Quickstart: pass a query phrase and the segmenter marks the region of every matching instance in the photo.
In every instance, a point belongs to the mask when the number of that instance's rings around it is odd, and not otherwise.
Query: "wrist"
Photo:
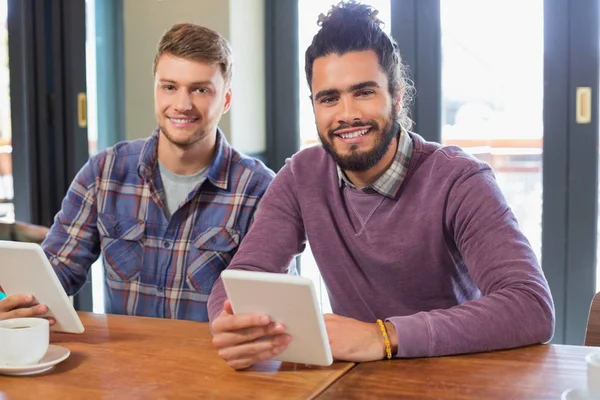
[[[393,358],[393,354],[392,350],[391,343],[388,333],[387,327],[381,319],[377,319],[376,323],[378,332],[379,340],[380,345],[383,353],[381,359],[389,359]]]
[[[392,354],[394,357],[398,352],[398,341],[397,332],[395,326],[392,322],[388,321],[385,321],[385,326],[387,330],[390,342]]]

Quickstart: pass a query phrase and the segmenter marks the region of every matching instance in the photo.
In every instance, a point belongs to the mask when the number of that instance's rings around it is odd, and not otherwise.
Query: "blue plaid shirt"
[[[164,190],[157,162],[158,130],[148,139],[120,143],[92,157],[80,171],[72,183],[51,229],[42,246],[67,293],[72,296],[83,286],[92,263],[102,254],[105,273],[105,310],[109,313],[203,321],[208,321],[206,303],[214,282],[229,263],[252,223],[255,210],[275,174],[259,161],[242,155],[229,146],[222,133],[218,131],[216,156],[206,175],[168,220],[163,211]]]

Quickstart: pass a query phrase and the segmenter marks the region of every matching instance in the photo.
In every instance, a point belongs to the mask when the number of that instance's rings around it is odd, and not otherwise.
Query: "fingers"
[[[48,309],[46,305],[40,304],[29,306],[37,300],[32,295],[18,294],[16,295],[11,295],[0,301],[0,320],[15,318],[35,317],[47,313]]]
[[[226,331],[215,334],[213,338],[213,343],[216,348],[219,349],[225,348],[253,341],[266,336],[273,336],[281,334],[285,332],[285,328],[283,324],[279,323],[271,323],[266,326],[256,326],[238,330]]]
[[[231,303],[227,300],[221,313],[212,323],[213,343],[218,350],[219,355],[234,369],[244,369],[257,362],[269,359],[281,353],[291,341],[291,337],[285,333],[285,326],[278,322],[272,322],[268,316],[257,314],[233,314]]]
[[[242,369],[247,368],[256,363],[262,361],[272,358],[279,354],[286,349],[291,340],[290,336],[286,334],[281,334],[276,336],[247,343],[232,347],[229,347],[219,350],[219,355],[227,361],[228,365],[235,369]]]
[[[0,312],[5,312],[10,311],[18,307],[24,306],[32,303],[36,300],[32,295],[20,294],[12,295],[0,301]]]
[[[231,303],[229,300],[226,300],[224,303],[224,311],[228,314],[234,315],[233,311]]]
[[[48,311],[47,306],[40,304],[32,307],[20,308],[15,309],[11,311],[5,312],[0,313],[0,320],[15,318],[20,318],[35,317],[43,314]]]
[[[229,332],[253,327],[258,326],[265,326],[270,323],[270,319],[268,316],[257,314],[238,314],[234,315],[229,313],[225,308],[213,323],[212,326],[213,333]]]

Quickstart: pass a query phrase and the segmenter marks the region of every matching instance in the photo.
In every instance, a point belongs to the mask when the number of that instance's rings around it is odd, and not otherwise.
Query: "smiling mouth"
[[[177,118],[167,117],[168,119],[177,124],[181,124],[192,123],[198,120],[200,118],[195,117],[191,118]]]
[[[345,133],[335,133],[335,135],[343,139],[351,139],[360,137],[366,135],[371,129],[371,127],[367,128],[365,128],[360,130],[356,130],[351,132]]]

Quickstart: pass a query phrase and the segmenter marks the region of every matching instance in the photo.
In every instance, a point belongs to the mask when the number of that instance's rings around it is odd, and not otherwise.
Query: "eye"
[[[167,84],[162,86],[163,90],[167,91],[171,91],[175,90],[175,86],[173,85]]]
[[[207,88],[203,87],[199,87],[199,88],[194,89],[194,91],[203,94],[209,94],[210,92],[211,91]]]
[[[366,97],[375,94],[375,91],[370,89],[364,89],[366,90],[362,90],[356,93],[357,97]]]
[[[322,104],[332,104],[338,100],[338,98],[334,96],[330,96],[322,98],[321,98],[319,102]]]

